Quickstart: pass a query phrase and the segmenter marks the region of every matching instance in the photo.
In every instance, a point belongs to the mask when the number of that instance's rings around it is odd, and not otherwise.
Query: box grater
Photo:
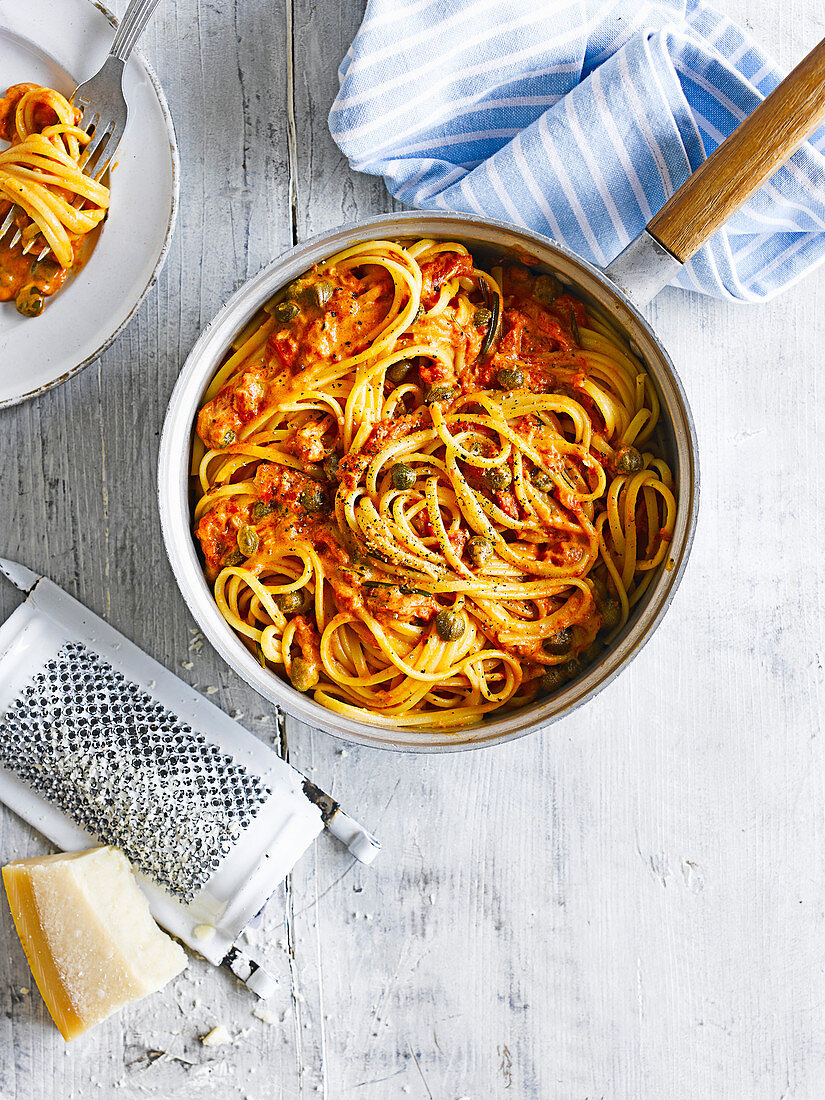
[[[0,571],[28,597],[0,627],[0,800],[65,851],[100,843],[117,845],[129,859],[158,923],[216,965],[224,963],[259,996],[269,996],[276,982],[237,939],[324,826],[361,862],[370,863],[381,848],[375,838],[341,810],[338,804],[262,742],[52,582],[20,564],[0,559]]]

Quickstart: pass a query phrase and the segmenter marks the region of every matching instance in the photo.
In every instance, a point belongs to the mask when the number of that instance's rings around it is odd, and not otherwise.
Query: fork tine
[[[31,253],[41,235],[42,234],[38,233],[29,240],[22,250],[23,254],[27,255]]]
[[[79,103],[72,100],[73,106],[77,107],[80,111],[80,117],[77,123],[78,127],[87,132],[99,123],[100,114],[95,112],[88,101],[81,99]]]
[[[122,137],[123,131],[122,127],[115,126],[96,162],[92,171],[88,173],[95,181],[99,181],[108,169],[119,146]]]
[[[15,211],[15,205],[12,205],[6,217],[3,221],[2,225],[0,225],[0,237],[1,239],[14,223]]]
[[[88,109],[88,103],[84,101],[78,102],[73,96],[71,100],[72,105],[79,113],[75,124],[80,128],[85,130],[87,128],[84,124],[84,117],[85,113]]]
[[[116,133],[107,145],[107,150],[111,149],[111,153],[106,152],[101,157],[95,166],[94,171],[93,178],[96,182],[99,181],[108,169],[115,153],[120,142],[120,135]]]
[[[98,160],[105,155],[105,151],[113,135],[116,125],[110,121],[104,129],[99,123],[92,138],[86,147],[79,161],[79,166],[84,173],[94,178],[96,173]]]
[[[8,247],[12,248],[16,246],[22,238],[23,233],[20,227],[15,225],[15,218],[16,214],[20,209],[17,204],[13,204],[10,209],[0,228],[0,240],[10,229],[14,228],[14,232],[8,242]]]

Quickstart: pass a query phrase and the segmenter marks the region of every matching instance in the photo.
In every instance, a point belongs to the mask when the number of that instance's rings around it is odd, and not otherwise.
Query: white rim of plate
[[[130,56],[129,62],[134,61],[143,71],[148,79],[156,98],[167,133],[171,163],[171,198],[169,215],[161,248],[154,263],[152,273],[136,299],[127,315],[96,349],[76,365],[53,379],[21,394],[8,398],[0,398],[0,409],[14,406],[25,402],[63,384],[86,368],[109,348],[129,323],[158,278],[164,266],[173,237],[177,219],[180,187],[180,159],[173,122],[166,98],[159,80],[153,69],[140,50],[135,48]],[[99,0],[80,0],[91,9],[103,15],[114,29],[118,24],[118,18]],[[0,12],[0,31],[5,29]],[[4,307],[10,303],[0,303]]]

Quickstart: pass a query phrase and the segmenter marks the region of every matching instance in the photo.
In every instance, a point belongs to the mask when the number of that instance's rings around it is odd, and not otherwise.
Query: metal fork
[[[80,169],[95,180],[99,180],[109,167],[124,133],[128,115],[128,108],[122,89],[122,79],[126,61],[160,0],[131,0],[117,28],[110,52],[100,70],[92,77],[77,87],[71,98],[74,106],[81,111],[78,126],[91,136],[79,161]],[[16,206],[12,207],[0,227],[0,239],[14,225]],[[15,246],[22,238],[22,230],[18,228],[9,244]],[[28,254],[38,238],[34,237],[22,250]],[[49,253],[50,249],[47,245],[37,256],[40,261]]]

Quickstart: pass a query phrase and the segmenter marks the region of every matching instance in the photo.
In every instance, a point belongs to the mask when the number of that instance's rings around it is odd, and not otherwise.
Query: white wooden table
[[[825,1093],[825,761],[823,757],[823,380],[825,272],[765,307],[736,307],[669,290],[649,310],[690,391],[702,454],[701,519],[688,574],[658,635],[617,683],[570,719],[508,747],[431,759],[355,749],[303,727],[289,729],[290,756],[380,835],[386,850],[372,869],[362,869],[323,836],[268,907],[259,947],[282,982],[271,1023],[254,1016],[255,1000],[229,977],[196,959],[173,985],[66,1047],[46,1016],[4,904],[0,905],[0,1096],[5,1100],[161,1097],[483,1100],[821,1098]],[[166,270],[137,317],[99,364],[40,400],[0,414],[0,552],[44,571],[194,685],[219,687],[213,698],[265,739],[275,734],[271,711],[208,648],[189,650],[192,625],[165,559],[154,500],[159,427],[178,369],[201,327],[240,283],[295,240],[391,207],[381,182],[352,174],[327,135],[326,116],[336,85],[335,69],[361,17],[358,0],[314,5],[311,0],[165,0],[142,43],[168,94],[183,159],[181,218]],[[719,0],[789,68],[823,33],[822,13],[812,0]],[[7,813],[0,821],[0,860],[46,851],[44,841]],[[204,1048],[198,1037],[222,1022],[234,1037],[229,1046]],[[0,614],[10,613],[18,598],[2,586]]]

